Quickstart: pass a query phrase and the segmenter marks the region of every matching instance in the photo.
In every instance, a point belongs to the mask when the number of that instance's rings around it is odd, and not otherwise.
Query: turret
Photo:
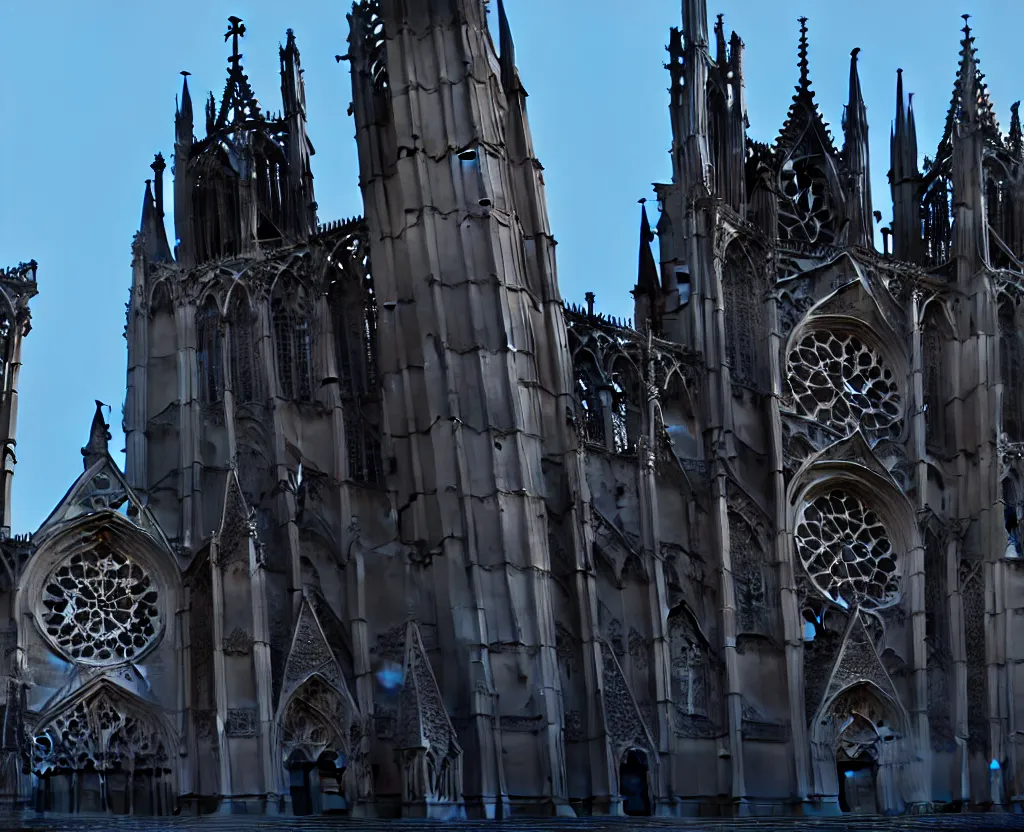
[[[283,113],[288,125],[285,142],[288,162],[287,177],[289,223],[294,225],[294,232],[299,239],[304,239],[316,229],[316,205],[313,195],[313,178],[310,158],[315,152],[306,132],[306,108],[303,72],[293,30],[289,29],[286,35],[286,45],[280,49]]]
[[[683,0],[683,29],[671,29],[669,48],[672,83],[671,115],[673,130],[673,161],[674,179],[687,194],[696,191],[710,192],[712,185],[710,178],[710,157],[708,141],[708,110],[706,93],[709,74],[708,33],[706,0]]]
[[[637,283],[632,292],[635,304],[634,320],[637,328],[641,330],[648,329],[655,335],[660,335],[664,303],[661,288],[658,270],[651,247],[655,236],[650,226],[645,204],[646,200],[642,199],[640,231],[638,272]]]
[[[143,251],[147,262],[171,262],[172,258],[165,231],[163,204],[163,172],[166,166],[161,154],[157,154],[151,166],[154,172],[154,180],[146,180],[146,185],[140,227],[143,243]]]

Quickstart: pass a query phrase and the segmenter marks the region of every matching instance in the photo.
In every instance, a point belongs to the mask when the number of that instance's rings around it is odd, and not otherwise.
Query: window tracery
[[[842,607],[860,606],[865,609],[878,609],[892,605],[900,598],[900,584],[896,556],[881,518],[858,497],[843,490],[835,489],[815,498],[804,506],[797,522],[795,536],[796,548],[805,570],[816,589],[830,600]]]
[[[281,398],[309,402],[312,398],[312,331],[309,311],[303,295],[297,290],[275,297],[272,304],[272,314],[279,387]]]
[[[205,405],[220,402],[223,387],[220,332],[220,317],[216,302],[212,296],[208,296],[196,314],[195,320],[196,338],[196,352],[198,368],[199,394],[200,401]]]
[[[247,298],[239,293],[232,302],[232,309],[230,317],[231,357],[231,374],[232,390],[235,403],[240,404],[258,402],[261,397],[258,357],[255,334],[256,319]]]
[[[779,235],[782,242],[793,241],[814,244],[831,244],[834,238],[834,210],[831,202],[829,183],[824,169],[825,159],[808,148],[799,150],[783,163],[780,173],[780,182],[782,197],[779,208]]]
[[[877,351],[855,335],[823,330],[811,330],[803,335],[790,353],[788,363],[790,385],[797,404],[804,414],[820,422],[852,432],[859,427],[871,431],[895,429],[901,414],[902,402],[896,378]]]
[[[82,699],[36,731],[32,739],[31,762],[33,772],[41,776],[67,771],[125,772],[138,773],[146,771],[156,774],[169,773],[169,757],[161,729],[152,718],[110,695],[106,690]]]
[[[120,553],[98,548],[70,555],[53,571],[44,586],[41,617],[46,635],[72,660],[94,665],[114,664],[135,659],[156,640],[160,628],[159,597],[155,584],[142,566]]]

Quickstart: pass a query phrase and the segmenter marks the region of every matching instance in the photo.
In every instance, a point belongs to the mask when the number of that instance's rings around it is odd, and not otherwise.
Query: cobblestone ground
[[[524,819],[503,822],[485,821],[440,822],[401,820],[356,820],[340,817],[287,817],[220,815],[197,817],[148,818],[82,817],[71,819],[40,818],[18,819],[0,817],[0,830],[21,830],[90,832],[161,832],[165,830],[209,830],[213,832],[269,832],[273,830],[347,830],[354,832],[424,832],[430,829],[439,832],[491,831],[498,832],[631,832],[635,830],[682,830],[686,832],[726,832],[730,830],[757,832],[801,832],[806,829],[821,832],[893,832],[900,830],[923,832],[943,832],[955,830],[989,830],[1024,829],[1024,815],[998,814],[941,814],[930,816],[886,818],[848,816],[822,819],[808,818],[692,819],[640,818]]]

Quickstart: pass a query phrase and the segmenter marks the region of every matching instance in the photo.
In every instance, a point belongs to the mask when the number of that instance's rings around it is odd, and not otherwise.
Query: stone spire
[[[843,160],[847,176],[847,217],[849,221],[849,244],[868,247],[873,245],[873,226],[867,114],[857,67],[859,48],[855,48],[851,53],[848,103],[845,109],[843,124],[844,135]]]
[[[889,178],[893,204],[893,255],[902,260],[916,262],[920,255],[921,234],[920,229],[920,197],[918,190],[920,178],[916,131],[912,105],[904,91],[903,69],[897,69],[896,116],[890,139],[890,165]]]

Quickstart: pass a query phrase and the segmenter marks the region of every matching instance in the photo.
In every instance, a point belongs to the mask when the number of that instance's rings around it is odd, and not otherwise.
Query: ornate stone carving
[[[228,709],[225,727],[225,734],[230,737],[244,737],[255,736],[257,725],[257,715],[255,709],[245,708],[241,709]]]
[[[619,756],[629,747],[636,747],[648,750],[653,755],[656,750],[648,728],[644,723],[640,710],[630,690],[614,652],[608,645],[604,644],[602,650],[605,712],[609,737]]]
[[[223,650],[226,655],[248,655],[251,651],[253,640],[250,634],[240,628],[236,628],[224,639]]]
[[[984,572],[981,564],[972,564],[965,561],[960,566],[960,591],[962,596],[967,667],[968,747],[974,753],[985,753],[989,743],[986,652],[986,637],[984,615]]]
[[[144,568],[124,555],[102,546],[73,554],[57,566],[45,583],[41,617],[46,634],[61,651],[74,660],[84,664],[105,665],[134,660],[153,644],[160,631],[159,595],[156,586]]]
[[[395,740],[402,772],[404,799],[408,801],[429,801],[447,803],[460,803],[462,798],[462,752],[423,645],[417,626],[410,622],[407,627],[403,685],[399,701],[398,729]]]
[[[744,497],[739,496],[735,487],[730,487],[729,536],[731,561],[736,601],[737,633],[759,634],[771,639],[774,635],[778,613],[776,572],[770,556],[768,525],[762,513]]]
[[[318,674],[331,684],[340,689],[344,686],[341,669],[328,644],[314,612],[308,601],[304,599],[294,634],[290,653],[285,666],[284,679],[284,688],[286,692],[314,673]]]
[[[647,641],[635,628],[631,628],[629,636],[629,653],[632,661],[632,665],[635,671],[646,671],[649,665],[650,659],[650,648]]]
[[[572,742],[578,742],[585,739],[585,734],[582,715],[580,711],[575,709],[567,709],[564,715],[564,735],[567,741]]]

